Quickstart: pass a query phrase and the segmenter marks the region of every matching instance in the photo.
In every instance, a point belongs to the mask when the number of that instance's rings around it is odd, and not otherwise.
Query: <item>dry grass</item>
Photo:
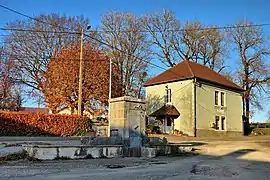
[[[270,128],[254,128],[253,130],[252,128],[251,136],[257,136],[266,135],[270,135]]]

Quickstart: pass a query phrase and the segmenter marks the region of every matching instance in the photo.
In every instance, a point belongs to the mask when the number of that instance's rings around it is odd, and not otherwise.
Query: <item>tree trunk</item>
[[[245,113],[247,123],[249,124],[250,112],[250,101],[249,97],[245,97],[245,111],[246,115]]]
[[[83,102],[81,107],[82,115],[84,115],[84,113],[85,107]]]

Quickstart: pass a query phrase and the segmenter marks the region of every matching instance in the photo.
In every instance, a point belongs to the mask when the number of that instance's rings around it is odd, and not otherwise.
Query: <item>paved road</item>
[[[136,179],[141,180],[148,179],[157,180],[202,179],[236,179],[251,180],[270,179],[270,139],[266,138],[260,139],[256,139],[246,141],[240,140],[218,140],[214,141],[210,140],[199,141],[198,139],[185,142],[193,144],[197,143],[199,150],[200,148],[201,155],[189,157],[161,157],[150,160],[138,158],[100,159],[96,159],[69,161],[55,161],[33,162],[12,162],[0,165],[0,179],[18,179],[22,180],[51,179],[59,180],[68,179],[76,179],[81,180],[85,179],[104,180],[116,180],[127,179],[134,180]],[[122,165],[125,167],[112,169],[107,165]],[[180,139],[178,143],[183,143]],[[178,141],[175,138],[175,143]]]
[[[236,179],[251,180],[270,179],[270,163],[262,162],[239,160],[237,156],[247,152],[236,152],[236,153],[221,157],[209,156],[199,156],[184,158],[173,158],[157,159],[151,162],[148,160],[137,160],[126,158],[123,162],[123,159],[116,159],[104,160],[100,162],[102,160],[91,160],[51,162],[43,162],[31,164],[27,163],[18,163],[11,165],[6,165],[0,166],[0,179],[41,180],[50,179],[54,180],[75,179],[81,180],[85,179],[106,180],[116,180],[125,179],[136,180],[134,179],[144,180],[148,179],[155,180],[161,180],[165,179],[168,180],[191,179]],[[107,168],[107,165],[114,165],[117,164],[124,165],[127,167],[113,169]]]

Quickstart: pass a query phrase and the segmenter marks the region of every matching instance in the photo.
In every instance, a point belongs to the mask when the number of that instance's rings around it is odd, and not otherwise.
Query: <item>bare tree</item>
[[[16,71],[14,67],[13,61],[10,60],[8,56],[4,54],[5,49],[2,46],[0,49],[0,110],[7,110],[18,111],[22,104],[21,88],[14,80],[13,82],[13,78],[16,73]]]
[[[263,33],[261,28],[253,26],[250,22],[250,26],[244,27],[242,26],[248,24],[244,22],[237,23],[237,28],[232,29],[228,31],[228,32],[235,47],[239,56],[240,61],[240,65],[237,71],[238,76],[241,85],[245,92],[243,96],[243,111],[248,124],[251,113],[251,105],[255,108],[263,109],[263,107],[260,102],[265,96],[269,98],[270,86],[270,68],[268,64],[267,66],[266,60],[269,56],[269,50],[267,47],[267,39]]]
[[[86,26],[88,24],[88,20],[82,17],[72,17],[62,16],[55,14],[50,15],[42,15],[35,17],[38,21],[33,20],[29,19],[20,21],[16,21],[8,23],[6,27],[10,29],[19,29],[10,31],[9,37],[6,38],[4,42],[9,48],[9,53],[12,57],[18,70],[21,73],[17,80],[21,82],[30,87],[38,92],[42,91],[44,79],[44,75],[48,67],[49,60],[53,58],[64,46],[69,44],[79,39],[79,35],[70,33],[67,33],[71,31],[80,32],[81,28]]]
[[[215,71],[220,72],[225,68],[224,64],[224,60],[227,54],[226,45],[225,34],[216,28],[215,27],[211,28],[207,27],[201,23],[197,21],[194,22],[188,22],[183,26],[183,30],[180,31],[181,34],[180,39],[175,39],[173,43],[176,50],[177,50],[178,54],[182,54],[183,55],[178,57],[185,57],[185,59],[191,60],[196,62],[207,66]]]
[[[152,15],[146,17],[144,21],[146,30],[150,35],[152,44],[158,48],[155,54],[161,61],[163,63],[169,67],[172,67],[176,63],[183,59],[193,60],[194,61],[201,64],[206,65],[212,69],[217,71],[221,71],[224,67],[224,56],[226,55],[225,44],[225,36],[219,30],[215,28],[211,28],[205,29],[204,25],[197,21],[193,22],[188,22],[181,26],[180,21],[176,19],[174,13],[166,10],[164,10],[163,13],[159,13]]]
[[[112,60],[113,63],[117,70],[120,74],[120,78],[122,83],[122,95],[129,95],[139,97],[141,93],[137,90],[142,88],[137,86],[142,86],[138,83],[141,79],[141,74],[146,72],[150,58],[151,53],[150,44],[147,38],[147,34],[142,31],[144,30],[142,18],[134,15],[130,13],[126,13],[116,12],[111,11],[102,17],[102,32],[99,37],[104,41],[112,47],[103,46],[104,50]]]
[[[170,11],[164,10],[163,13],[158,13],[144,17],[144,23],[145,29],[150,35],[150,41],[156,48],[157,46],[157,50],[153,52],[161,61],[161,62],[169,67],[173,67],[172,66],[179,61],[179,57],[184,60],[185,56],[185,55],[179,45],[179,49],[177,49],[175,44],[173,43],[177,43],[181,42],[179,41],[181,37],[179,32],[180,28],[180,23],[176,18],[174,14]]]

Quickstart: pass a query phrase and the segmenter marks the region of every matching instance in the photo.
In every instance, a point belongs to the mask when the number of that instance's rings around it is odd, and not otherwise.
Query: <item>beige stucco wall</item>
[[[67,115],[71,115],[72,113],[71,112],[71,108],[66,108],[58,112],[58,114]],[[87,116],[92,119],[94,117],[93,114],[92,114],[89,112],[85,110],[84,110],[83,114]],[[75,109],[73,114],[77,115],[75,114],[77,114],[77,110]]]
[[[194,136],[194,131],[193,110],[193,80],[188,80],[180,81],[176,82],[166,83],[158,85],[150,86],[146,87],[146,91],[147,115],[148,115],[164,105],[164,97],[166,93],[165,88],[166,84],[171,89],[172,97],[172,105],[174,105],[180,113],[182,115],[176,119],[175,120],[175,124],[174,129],[180,130],[181,131],[189,135],[190,136]]]
[[[201,87],[196,86],[197,96],[197,107],[196,105],[197,113],[197,121],[196,126],[198,131],[199,136],[214,135],[215,133],[218,135],[225,135],[227,132],[227,136],[231,132],[240,132],[238,133],[240,136],[243,130],[242,115],[242,98],[240,93],[234,92],[230,90],[226,90],[226,89],[213,86],[203,82]],[[225,132],[215,130],[210,127],[210,123],[215,122],[215,115],[220,116],[225,116],[226,120],[225,127]],[[224,92],[225,94],[225,105],[222,109],[220,105],[216,106],[215,103],[215,91]],[[206,130],[210,131],[212,132],[207,132]],[[220,102],[220,95],[219,100]]]
[[[201,82],[201,87],[196,86],[196,122],[197,136],[229,136],[242,135],[243,130],[242,115],[242,100],[241,93],[219,87],[212,84]],[[146,87],[147,105],[147,115],[148,115],[164,105],[165,86],[168,85],[168,88],[171,88],[172,94],[172,103],[177,109],[181,113],[180,117],[175,120],[175,125],[174,129],[177,129],[189,135],[190,136],[194,136],[194,84],[192,79],[182,81],[167,83],[151,86]],[[225,131],[218,131],[210,127],[210,123],[215,122],[215,115],[220,116],[225,116],[226,120],[225,127]],[[225,94],[225,105],[223,109],[221,106],[215,106],[215,91],[224,92]]]

